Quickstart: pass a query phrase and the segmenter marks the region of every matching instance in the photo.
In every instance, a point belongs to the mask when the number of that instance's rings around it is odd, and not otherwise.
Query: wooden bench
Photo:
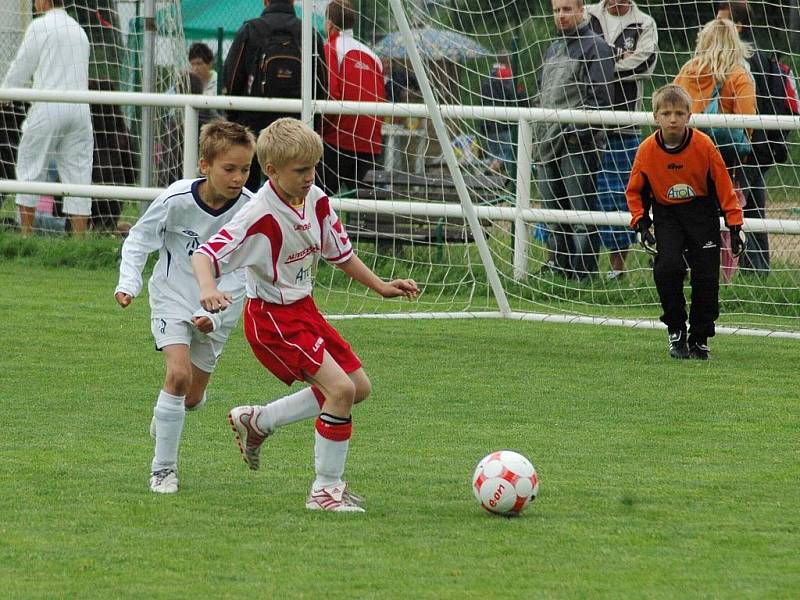
[[[382,248],[414,244],[424,244],[469,243],[473,241],[472,233],[464,217],[446,217],[408,216],[360,212],[356,211],[343,214],[349,235],[354,242],[372,242]],[[448,177],[423,176],[393,171],[373,170],[368,172],[364,180],[356,189],[349,192],[346,197],[368,200],[390,200],[407,202],[450,203],[459,204],[460,200],[453,181]],[[505,186],[506,180],[498,175],[478,175],[464,174],[465,183],[472,194],[474,205],[496,204],[509,199],[509,193]],[[489,222],[484,220],[483,225],[489,227]]]

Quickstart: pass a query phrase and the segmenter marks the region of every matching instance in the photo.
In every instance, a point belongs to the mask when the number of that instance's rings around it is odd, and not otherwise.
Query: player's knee
[[[331,387],[330,391],[333,400],[338,404],[342,406],[352,406],[355,397],[356,387],[354,383],[348,378],[343,378]]]
[[[355,389],[354,394],[354,403],[359,403],[366,399],[370,394],[372,389],[371,382],[366,378],[361,381],[354,382]]]
[[[168,371],[165,380],[165,390],[175,395],[181,396],[187,394],[190,388],[192,379],[191,370],[179,368]]]

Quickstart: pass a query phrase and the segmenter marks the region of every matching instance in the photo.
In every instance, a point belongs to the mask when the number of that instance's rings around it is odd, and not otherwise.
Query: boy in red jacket
[[[328,38],[324,48],[328,72],[329,96],[333,100],[372,102],[383,102],[385,98],[385,85],[381,60],[370,48],[355,39],[352,31],[358,16],[347,0],[333,0],[327,5],[325,26]],[[381,152],[382,128],[382,118],[366,115],[326,115],[323,124],[324,155],[320,175],[325,190],[330,194],[335,194],[343,187],[352,188],[365,177],[367,171],[377,168],[376,163]]]
[[[708,135],[687,126],[691,113],[691,99],[682,87],[667,84],[653,94],[653,110],[659,129],[642,143],[636,155],[626,193],[627,204],[632,215],[631,224],[645,250],[655,255],[654,278],[663,311],[661,319],[668,327],[670,355],[675,358],[692,358],[706,360],[710,357],[707,339],[715,334],[714,322],[719,315],[720,228],[719,211],[721,207],[731,235],[732,254],[738,257],[746,249],[746,238],[742,230],[743,216],[721,154]],[[687,314],[683,286],[687,263],[691,273],[692,300],[687,341]],[[649,229],[655,224],[655,238]]]

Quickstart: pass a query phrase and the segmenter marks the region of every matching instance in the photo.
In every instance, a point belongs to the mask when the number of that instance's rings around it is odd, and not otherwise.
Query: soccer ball
[[[537,496],[539,484],[536,471],[532,463],[519,453],[507,450],[501,450],[489,454],[480,461],[475,470],[472,481],[473,492],[480,505],[489,512],[506,516],[516,516]]]

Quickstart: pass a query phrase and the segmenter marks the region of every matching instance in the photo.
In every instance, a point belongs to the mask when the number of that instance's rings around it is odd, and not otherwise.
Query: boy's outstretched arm
[[[232,304],[233,299],[230,293],[219,291],[217,287],[211,259],[206,255],[201,252],[195,252],[192,257],[192,267],[200,289],[200,304],[207,311],[213,313],[226,309]]]
[[[411,279],[397,279],[387,282],[381,279],[354,254],[349,259],[336,265],[340,269],[353,279],[378,293],[383,297],[388,298],[402,296],[411,299],[416,297],[419,290],[415,281]]]

